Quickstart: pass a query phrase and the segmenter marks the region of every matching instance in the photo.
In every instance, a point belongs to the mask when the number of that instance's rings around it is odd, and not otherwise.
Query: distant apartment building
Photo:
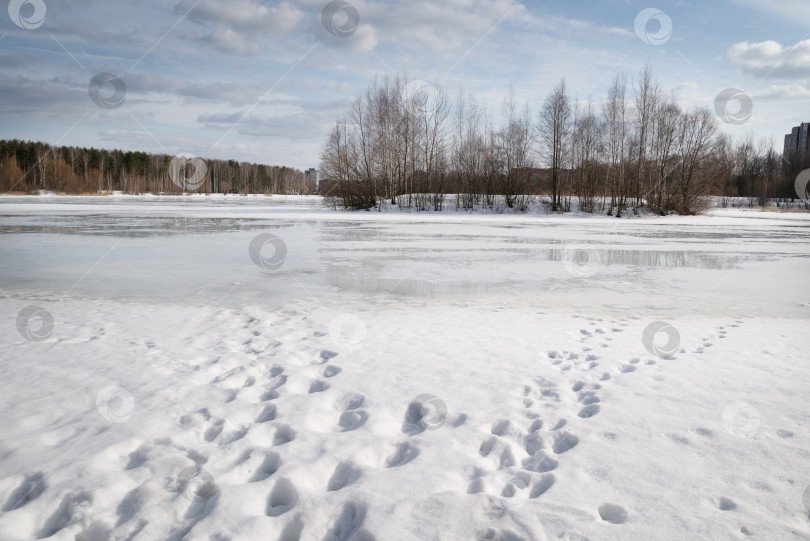
[[[783,155],[786,161],[792,164],[806,164],[810,155],[808,151],[808,144],[810,141],[810,123],[803,123],[799,126],[793,127],[791,133],[785,136],[784,149]]]
[[[306,185],[313,188],[312,194],[316,192],[318,187],[318,179],[317,170],[314,168],[309,168],[305,173],[305,181]]]

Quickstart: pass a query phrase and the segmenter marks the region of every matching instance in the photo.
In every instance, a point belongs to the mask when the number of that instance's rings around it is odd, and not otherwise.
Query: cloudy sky
[[[617,72],[635,73],[649,59],[665,87],[682,105],[715,107],[717,94],[730,87],[749,95],[753,109],[748,119],[737,100],[729,103],[728,114],[743,120],[722,124],[728,134],[772,137],[780,151],[783,134],[801,121],[810,121],[810,1],[801,0],[552,0],[538,2],[503,0],[326,1],[322,0],[7,0],[9,14],[0,13],[0,137],[39,140],[49,143],[228,158],[304,168],[316,167],[322,144],[332,123],[374,76],[403,71],[411,78],[441,85],[453,96],[462,88],[498,112],[510,85],[535,111],[553,85],[566,76],[572,94],[599,102]]]

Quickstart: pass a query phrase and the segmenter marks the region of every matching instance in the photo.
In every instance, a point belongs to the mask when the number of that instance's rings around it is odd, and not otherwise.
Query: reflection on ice
[[[187,235],[258,230],[270,227],[276,228],[291,227],[297,224],[289,221],[268,224],[262,221],[227,218],[153,217],[64,216],[55,218],[49,217],[3,217],[4,223],[0,224],[0,234],[41,234],[102,236],[122,238]]]
[[[794,297],[807,267],[810,244],[807,220],[759,219],[720,220],[709,218],[615,220],[550,218],[541,220],[465,215],[438,220],[431,215],[399,216],[324,211],[311,203],[294,206],[250,200],[235,202],[219,202],[105,202],[36,204],[0,204],[0,285],[7,294],[27,298],[38,295],[60,298],[65,294],[153,302],[237,306],[254,303],[278,307],[290,302],[340,304],[362,297],[375,302],[483,302],[492,295],[505,303],[556,304],[576,309],[651,308],[668,303],[700,308],[710,312],[720,306],[742,306],[751,313],[803,310]],[[256,267],[247,252],[252,240],[264,231],[280,237],[288,251],[282,267],[271,272]],[[588,272],[570,272],[570,246],[584,246],[576,262]]]

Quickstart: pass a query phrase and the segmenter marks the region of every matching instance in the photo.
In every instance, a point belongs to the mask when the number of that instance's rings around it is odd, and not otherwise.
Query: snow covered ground
[[[318,198],[154,198],[150,197],[0,198],[0,433],[0,539],[378,540],[797,539],[810,537],[810,414],[808,349],[810,214],[716,210],[710,216],[622,219],[592,216],[360,213],[326,211]]]

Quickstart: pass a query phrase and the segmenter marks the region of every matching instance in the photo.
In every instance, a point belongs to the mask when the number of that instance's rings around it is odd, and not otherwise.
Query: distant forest
[[[179,194],[183,192],[180,185],[173,182],[170,172],[171,155],[115,150],[50,145],[45,143],[14,140],[0,140],[0,193],[36,193],[39,189],[68,194],[95,193],[101,191],[120,191],[126,193],[154,193]],[[303,171],[285,166],[273,166],[229,160],[204,160],[207,166],[207,176],[195,192],[210,193],[314,194],[316,187],[313,181],[307,182]]]

